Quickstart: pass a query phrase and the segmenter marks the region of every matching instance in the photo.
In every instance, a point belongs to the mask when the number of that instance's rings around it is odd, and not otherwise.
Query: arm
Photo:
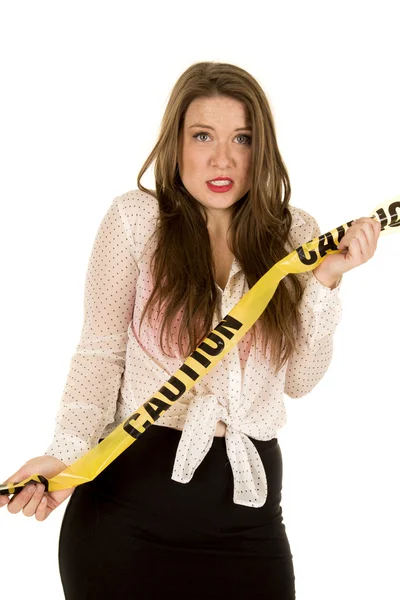
[[[85,281],[84,304],[84,321],[79,342],[71,361],[66,383],[56,418],[56,424],[53,441],[44,453],[60,459],[68,466],[96,445],[102,432],[107,424],[113,422],[122,375],[125,367],[125,358],[128,335],[127,330],[132,317],[138,272],[138,268],[134,258],[134,244],[132,234],[117,196],[112,203],[103,219],[97,232],[91,253]]]
[[[320,381],[330,365],[333,351],[333,335],[341,319],[342,309],[339,295],[341,278],[335,288],[331,289],[319,281],[313,271],[299,274],[304,291],[299,307],[300,315],[300,326],[297,336],[297,341],[299,352],[294,352],[288,363],[284,391],[289,397],[299,398],[310,392]],[[312,221],[312,231],[307,239],[312,239],[320,235],[320,230],[316,220],[309,216]],[[298,246],[308,240],[298,240]],[[332,283],[324,280],[328,284]]]
[[[299,398],[310,392],[320,381],[330,365],[333,352],[333,335],[337,326],[341,319],[341,303],[338,293],[340,289],[340,284],[332,290],[322,285],[311,271],[304,290],[304,294],[299,307],[301,318],[301,323],[297,338],[299,352],[294,352],[288,363],[284,392],[292,398]]]
[[[320,380],[330,364],[332,353],[332,342],[333,334],[341,317],[341,304],[338,297],[339,285],[335,286],[336,282],[340,282],[342,275],[352,269],[365,263],[372,258],[376,250],[381,230],[381,223],[372,217],[363,217],[353,221],[338,245],[338,253],[329,254],[312,273],[304,274],[310,276],[305,287],[305,293],[300,306],[302,323],[298,337],[301,349],[289,361],[285,386],[285,392],[292,397],[300,397],[310,392]],[[312,238],[321,235],[316,220],[302,211],[314,224]]]

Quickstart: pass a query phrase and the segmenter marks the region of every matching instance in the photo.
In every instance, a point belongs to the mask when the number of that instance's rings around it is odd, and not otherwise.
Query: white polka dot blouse
[[[72,360],[56,418],[53,441],[45,452],[70,465],[92,448],[153,395],[179,369],[183,362],[178,353],[172,357],[162,354],[157,334],[144,318],[139,337],[139,323],[144,306],[152,291],[150,261],[156,244],[150,238],[155,229],[159,203],[154,197],[139,190],[133,190],[115,198],[99,226],[90,256],[85,282],[84,303],[84,320],[79,342]],[[299,349],[275,376],[267,357],[257,350],[258,344],[251,343],[250,331],[194,386],[183,394],[153,425],[170,427],[182,430],[171,476],[177,482],[188,483],[211,446],[218,420],[226,424],[225,441],[234,481],[233,503],[258,508],[265,503],[268,491],[266,474],[258,452],[249,437],[266,441],[274,438],[287,421],[283,395],[298,399],[310,392],[320,381],[331,362],[333,335],[341,317],[340,284],[332,290],[322,285],[312,271],[299,275],[305,290],[300,304],[301,324],[298,337]],[[218,306],[213,318],[213,329],[249,289],[238,261],[234,258],[226,287],[223,291],[216,282],[219,297]],[[320,231],[315,219],[303,210],[290,206],[292,217],[291,235],[293,246],[287,245],[287,252],[320,235]]]

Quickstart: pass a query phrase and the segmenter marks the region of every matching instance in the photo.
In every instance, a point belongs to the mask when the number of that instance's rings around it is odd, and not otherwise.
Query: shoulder
[[[292,222],[289,234],[292,239],[292,242],[295,248],[304,243],[320,235],[320,229],[317,221],[314,217],[304,210],[289,204],[289,209],[292,216]]]
[[[117,204],[127,218],[134,218],[136,222],[139,220],[145,222],[158,217],[158,202],[154,191],[154,196],[138,189],[134,189],[126,192],[123,194],[116,197],[113,202]]]
[[[125,222],[131,233],[136,251],[141,255],[146,245],[155,230],[159,213],[159,208],[158,201],[154,191],[154,196],[138,189],[134,189],[126,192],[114,198],[113,204],[118,207],[121,217]]]

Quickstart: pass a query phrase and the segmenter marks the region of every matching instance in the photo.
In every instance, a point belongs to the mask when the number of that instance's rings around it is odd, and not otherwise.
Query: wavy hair
[[[278,148],[272,112],[265,94],[256,80],[246,71],[232,64],[216,62],[199,62],[192,65],[179,77],[172,90],[163,117],[157,142],[140,170],[137,179],[138,188],[156,198],[159,205],[159,214],[155,233],[157,243],[151,262],[154,287],[141,316],[140,326],[147,312],[149,323],[154,313],[160,317],[161,305],[164,309],[160,327],[160,347],[166,355],[163,339],[164,334],[170,351],[169,340],[176,338],[180,356],[185,359],[191,354],[212,328],[213,316],[217,306],[218,294],[215,284],[215,269],[204,207],[185,188],[180,177],[178,167],[179,137],[187,110],[192,100],[202,97],[228,96],[245,104],[252,129],[251,189],[233,205],[227,245],[240,264],[250,289],[273,265],[287,254],[284,244],[288,239],[292,218],[288,208],[291,192],[288,174]],[[296,342],[299,320],[298,304],[302,298],[303,289],[297,276],[290,274],[283,279],[265,310],[251,329],[253,343],[257,338],[255,329],[259,326],[264,356],[269,343],[271,363],[277,372],[297,349]],[[139,181],[153,162],[156,190],[148,190]]]

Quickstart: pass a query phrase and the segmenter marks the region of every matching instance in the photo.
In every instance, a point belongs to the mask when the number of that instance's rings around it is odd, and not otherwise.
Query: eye
[[[200,132],[192,136],[193,138],[198,139],[199,136],[203,135],[208,136],[208,134],[204,132]]]
[[[245,143],[241,143],[238,145],[243,145],[250,144],[251,142],[251,136],[249,136],[245,134],[239,134],[235,137],[238,137],[245,138]],[[200,136],[205,135],[203,136],[208,136],[208,133],[204,132],[200,132],[192,136],[193,138],[198,139],[199,137]]]
[[[237,138],[238,137],[241,137],[246,139],[246,143],[250,144],[251,142],[251,136],[250,136],[243,134],[238,134]]]

